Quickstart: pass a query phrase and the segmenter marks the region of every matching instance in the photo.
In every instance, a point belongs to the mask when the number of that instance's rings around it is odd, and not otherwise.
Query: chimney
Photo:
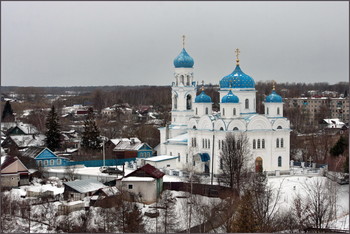
[[[133,138],[129,139],[131,140],[130,144],[135,144],[135,139]]]

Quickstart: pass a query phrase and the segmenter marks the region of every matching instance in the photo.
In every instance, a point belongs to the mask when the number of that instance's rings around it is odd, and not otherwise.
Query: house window
[[[256,140],[254,138],[253,143],[253,149],[256,149]]]
[[[141,157],[143,157],[143,153],[141,151],[140,156]]]
[[[44,166],[47,166],[48,164],[48,160],[44,160]]]
[[[249,109],[249,99],[245,99],[245,109]]]
[[[37,161],[38,165],[38,166],[42,166],[42,161],[40,160]]]
[[[52,158],[50,161],[50,165],[54,165],[54,160]]]
[[[279,148],[279,138],[277,138],[276,141],[276,148]]]
[[[128,189],[133,189],[133,185],[132,184],[128,184]]]
[[[282,137],[281,139],[281,148],[285,147],[284,146],[284,141]]]
[[[264,150],[265,146],[265,141],[266,140],[262,139],[262,147]]]
[[[260,149],[260,139],[258,139],[257,144],[257,148]]]
[[[206,115],[208,115],[208,107],[206,107],[205,112]]]
[[[280,108],[278,106],[277,111],[277,115],[280,115]]]
[[[62,160],[61,159],[57,159],[57,165],[61,165],[62,164]]]
[[[225,116],[225,109],[223,107],[223,116]]]
[[[235,117],[236,113],[236,108],[233,108],[233,114]]]
[[[278,158],[278,167],[281,167],[282,165],[282,157],[280,155]]]

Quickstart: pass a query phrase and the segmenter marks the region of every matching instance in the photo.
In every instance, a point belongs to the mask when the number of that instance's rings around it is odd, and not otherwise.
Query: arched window
[[[206,115],[208,115],[208,108],[207,106],[205,111]]]
[[[245,99],[245,109],[249,109],[249,99]]]
[[[193,129],[196,129],[196,126],[194,124]]]
[[[279,148],[279,138],[277,138],[276,141],[276,148]]]
[[[238,131],[239,130],[236,126],[235,128],[234,126],[233,131]]]
[[[180,79],[182,81],[180,81],[183,85],[184,83],[184,76],[182,75],[181,74]]]
[[[222,126],[220,129],[220,131],[223,131],[224,130]]]
[[[223,107],[223,116],[225,116],[225,109]]]
[[[260,139],[258,139],[257,144],[257,148],[260,149]]]
[[[285,147],[284,146],[284,141],[282,137],[281,139],[281,148]]]
[[[175,95],[174,98],[174,109],[177,109],[177,95]]]
[[[264,150],[265,146],[265,141],[266,140],[262,139],[262,147]]]
[[[187,75],[187,79],[186,84],[188,87],[190,84],[190,77],[191,76]]]
[[[280,155],[278,158],[278,167],[282,167],[282,158]]]
[[[277,115],[280,115],[280,108],[278,106],[277,111]]]
[[[196,108],[196,115],[198,115],[198,108]]]
[[[235,117],[236,113],[236,108],[233,108],[233,114]]]
[[[282,129],[282,127],[280,126],[278,126],[277,129]]]
[[[208,148],[210,148],[210,140],[208,140]]]
[[[266,110],[268,116],[269,114],[269,108],[267,106]]]
[[[186,102],[186,108],[187,110],[191,110],[192,108],[192,99],[191,95],[187,95]]]
[[[205,148],[204,138],[203,140],[202,138],[202,148]]]
[[[253,139],[253,149],[256,149],[256,141],[257,140]]]

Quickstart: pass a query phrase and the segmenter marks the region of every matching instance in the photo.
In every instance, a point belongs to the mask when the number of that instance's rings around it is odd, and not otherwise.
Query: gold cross
[[[235,50],[236,56],[236,58],[239,59],[240,50],[238,48]]]
[[[183,37],[183,48],[185,48],[185,35],[181,36]]]
[[[238,48],[235,50],[236,56],[236,64],[239,65],[239,58],[240,50]]]
[[[204,91],[204,80],[202,80],[202,91]]]
[[[273,90],[275,90],[275,83],[277,82],[273,81]]]

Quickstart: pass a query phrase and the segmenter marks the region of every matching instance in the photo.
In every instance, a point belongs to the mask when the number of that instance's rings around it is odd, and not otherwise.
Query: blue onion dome
[[[192,57],[188,54],[184,48],[183,49],[179,55],[174,59],[174,64],[175,68],[192,68],[194,64],[194,61]]]
[[[197,97],[196,95],[195,102],[196,103],[210,103],[212,102],[211,97],[205,94],[204,90],[202,90],[202,91]]]
[[[221,102],[224,103],[239,103],[239,98],[235,95],[233,94],[231,90],[230,90],[228,94],[223,97]]]
[[[220,88],[231,88],[231,84],[232,86],[232,88],[255,88],[255,82],[253,78],[243,72],[238,64],[237,63],[235,70],[230,74],[224,77],[220,80]]]
[[[275,92],[275,90],[273,90],[271,94],[265,98],[265,102],[272,103],[282,103],[283,101],[282,102],[282,97]]]

